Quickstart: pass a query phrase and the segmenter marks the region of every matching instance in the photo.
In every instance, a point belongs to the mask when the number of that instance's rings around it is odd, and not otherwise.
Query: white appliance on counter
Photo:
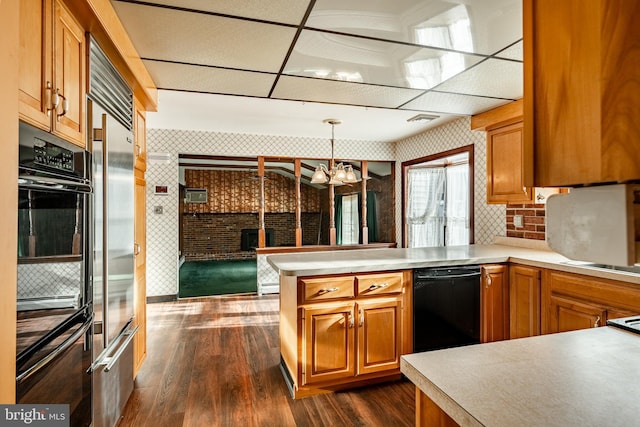
[[[133,389],[133,338],[137,330],[134,326],[134,209],[133,100],[131,91],[92,38],[90,45],[90,85],[88,105],[88,145],[91,151],[91,164],[94,193],[92,209],[93,261],[92,265],[94,312],[93,369],[93,427],[114,427]]]
[[[640,262],[640,184],[618,184],[577,188],[571,189],[570,193],[551,195],[547,201],[546,223],[547,241],[550,248],[571,259],[620,266],[629,266]]]

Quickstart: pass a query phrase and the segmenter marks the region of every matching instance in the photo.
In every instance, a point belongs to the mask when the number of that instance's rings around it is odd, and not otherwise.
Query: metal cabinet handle
[[[601,318],[602,317],[598,316],[597,317],[594,323],[594,328],[600,327],[599,326],[599,325]]]
[[[58,120],[63,116],[69,111],[69,102],[65,96],[61,94],[58,93],[58,95],[61,99],[62,97],[62,113],[56,115]]]
[[[361,328],[364,324],[364,314],[363,309],[360,309],[359,312],[359,325]]]
[[[134,243],[134,255],[139,255],[141,251],[141,247],[140,244],[136,243]]]
[[[374,284],[369,287],[369,291],[370,290],[382,289],[387,287],[390,285],[387,283],[383,283],[381,284]]]
[[[320,295],[332,292],[338,291],[340,289],[337,287],[331,287],[333,288],[324,289],[320,289],[318,292]]]
[[[353,328],[354,326],[354,317],[352,312],[350,312],[348,316],[349,320],[349,328]]]
[[[492,279],[490,274],[488,273],[485,274],[486,282],[486,283],[485,287],[487,288],[491,286],[492,284]]]

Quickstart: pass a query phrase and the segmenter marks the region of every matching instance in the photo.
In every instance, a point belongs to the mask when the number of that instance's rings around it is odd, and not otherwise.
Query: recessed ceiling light
[[[412,117],[408,119],[407,118],[407,122],[431,121],[436,119],[440,117],[441,116],[426,114],[419,114],[417,115]]]

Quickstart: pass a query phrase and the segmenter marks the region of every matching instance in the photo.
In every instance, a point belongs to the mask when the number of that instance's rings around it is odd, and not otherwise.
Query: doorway
[[[430,247],[473,244],[473,145],[471,145],[403,163],[403,239],[405,247]]]

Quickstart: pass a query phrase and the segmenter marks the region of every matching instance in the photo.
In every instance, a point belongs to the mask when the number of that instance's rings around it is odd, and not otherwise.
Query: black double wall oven
[[[18,226],[17,334],[16,384],[17,402],[27,404],[69,404],[71,426],[89,426],[91,421],[92,306],[92,295],[90,275],[90,253],[88,234],[88,210],[92,188],[87,176],[89,156],[83,149],[20,122],[20,142]]]

